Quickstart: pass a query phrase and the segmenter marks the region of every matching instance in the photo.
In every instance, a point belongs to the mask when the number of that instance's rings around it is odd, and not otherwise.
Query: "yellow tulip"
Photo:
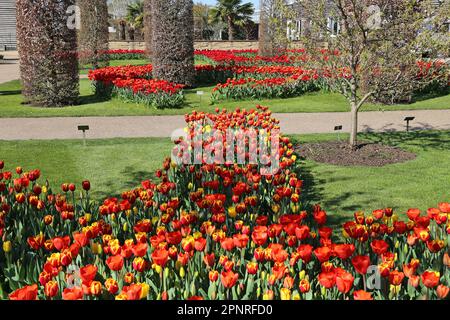
[[[147,297],[149,293],[150,288],[148,284],[146,283],[138,283],[141,287],[141,294],[140,299],[143,299]]]
[[[11,252],[12,248],[12,244],[11,241],[5,241],[3,244],[3,248],[4,252],[8,253]]]
[[[291,293],[290,289],[286,288],[283,288],[280,290],[280,294],[281,300],[291,300]]]

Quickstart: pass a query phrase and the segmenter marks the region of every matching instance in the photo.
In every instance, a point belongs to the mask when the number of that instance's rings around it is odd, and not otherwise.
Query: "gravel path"
[[[15,51],[7,51],[5,52],[0,52],[0,55],[4,55],[4,59],[0,61],[0,83],[8,82],[14,80],[16,80],[20,78],[20,73],[19,66],[18,53]]]
[[[185,126],[184,117],[180,116],[145,116],[141,117],[93,117],[71,118],[0,118],[0,140],[25,140],[34,139],[38,140],[59,139],[82,139],[82,133],[77,130],[78,125],[89,125],[90,129],[86,135],[88,139],[147,137],[170,137],[174,130],[181,129]],[[360,132],[375,131],[373,132],[405,131],[404,117],[409,116],[417,117],[410,125],[412,130],[450,130],[450,110],[418,110],[411,111],[361,112],[359,119]],[[343,132],[349,132],[349,123],[350,117],[348,113],[299,113],[297,114],[274,114],[276,118],[280,119],[282,132],[286,134],[333,133],[335,125],[343,125]]]

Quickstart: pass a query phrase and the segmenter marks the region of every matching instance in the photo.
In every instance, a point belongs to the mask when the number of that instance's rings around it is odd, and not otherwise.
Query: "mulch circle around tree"
[[[347,141],[327,141],[329,142],[309,143],[305,143],[298,146],[296,150],[303,157],[320,163],[324,163],[342,166],[364,166],[381,167],[390,164],[400,163],[416,159],[416,154],[401,149],[397,147],[384,145],[379,143],[369,142],[361,142],[355,150],[351,148]]]

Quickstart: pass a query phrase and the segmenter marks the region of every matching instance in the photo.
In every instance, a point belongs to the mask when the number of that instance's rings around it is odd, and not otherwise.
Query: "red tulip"
[[[329,260],[331,256],[332,252],[332,251],[330,248],[326,247],[319,247],[314,250],[314,253],[315,255],[321,263],[322,263]]]
[[[58,283],[55,281],[50,281],[46,283],[44,287],[44,293],[46,297],[52,298],[56,296],[58,292],[59,288],[58,287]]]
[[[97,272],[98,268],[96,266],[92,265],[87,265],[87,266],[80,268],[80,277],[84,285],[89,286],[91,282],[95,279]]]
[[[365,256],[359,255],[352,258],[352,263],[356,271],[360,274],[365,275],[367,272],[368,268],[370,265],[370,258],[369,256]]]
[[[340,259],[344,260],[349,258],[353,254],[355,250],[355,246],[352,244],[338,244],[340,245],[335,245],[333,250],[335,255],[339,257]]]
[[[407,211],[407,215],[409,219],[415,221],[413,220],[417,220],[415,219],[420,216],[420,212],[421,213],[419,209],[415,208],[414,209],[410,209]]]
[[[16,290],[12,293],[9,295],[9,299],[12,300],[36,300],[37,298],[38,288],[37,284],[32,284],[34,285],[26,286],[24,287]]]
[[[148,247],[147,243],[141,243],[141,242],[137,244],[132,246],[132,250],[133,254],[137,257],[143,257],[147,254],[148,248]]]
[[[168,262],[169,254],[168,256],[168,251],[164,249],[157,249],[152,253],[151,258],[152,256],[152,261],[157,265],[163,268],[166,264]]]
[[[105,281],[105,287],[110,294],[116,294],[118,292],[119,288],[117,281],[111,278],[110,278]]]
[[[335,286],[336,282],[336,274],[333,272],[323,272],[319,274],[318,279],[320,284],[324,287],[328,289],[330,289]]]
[[[338,289],[341,293],[346,294],[352,289],[354,281],[354,278],[351,273],[347,272],[342,269],[337,269],[336,274],[336,285]]]
[[[85,180],[82,182],[82,186],[83,190],[88,191],[89,191],[91,187],[90,182],[91,181]]]
[[[300,281],[299,285],[299,289],[302,293],[306,293],[310,291],[310,284],[308,280],[306,279],[304,279]]]
[[[373,240],[371,243],[371,247],[374,253],[375,253],[378,255],[380,255],[387,252],[389,248],[389,245],[383,240]]]
[[[305,245],[300,245],[297,249],[297,251],[300,257],[305,263],[309,263],[311,261],[313,248],[312,246],[308,244],[303,244]]]

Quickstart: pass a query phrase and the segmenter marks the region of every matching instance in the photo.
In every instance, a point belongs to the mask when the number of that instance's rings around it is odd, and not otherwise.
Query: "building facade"
[[[16,17],[15,0],[1,0],[0,3],[0,51],[5,50],[13,50],[17,48],[16,31]]]

